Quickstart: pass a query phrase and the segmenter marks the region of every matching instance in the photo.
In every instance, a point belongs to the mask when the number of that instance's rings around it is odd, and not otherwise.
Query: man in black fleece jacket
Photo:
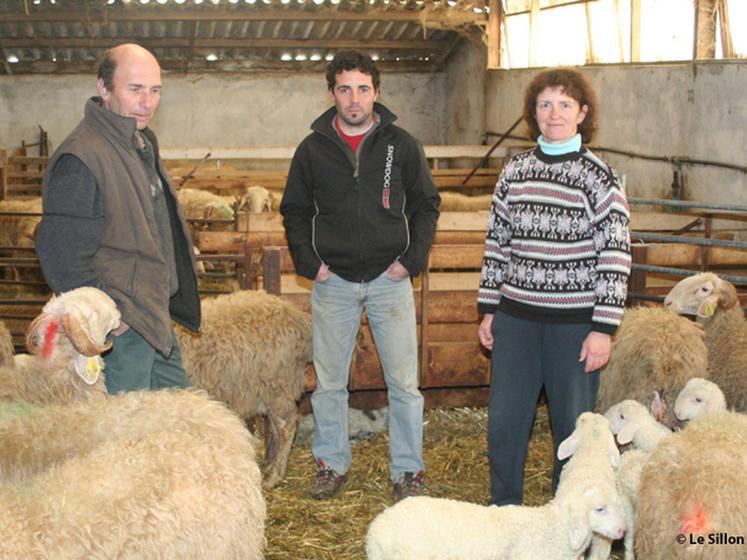
[[[356,51],[341,51],[327,67],[327,86],[334,106],[320,116],[311,126],[313,132],[299,144],[293,159],[281,206],[287,238],[297,273],[315,281],[312,293],[313,346],[317,385],[311,400],[315,421],[313,452],[318,468],[312,496],[319,499],[332,498],[344,485],[351,462],[348,434],[347,388],[350,364],[363,308],[366,312],[383,366],[389,401],[390,469],[395,499],[423,493],[422,426],[423,399],[418,389],[416,318],[410,277],[418,274],[424,266],[436,226],[440,201],[420,142],[393,123],[397,116],[376,101],[379,93],[379,73],[371,58]]]

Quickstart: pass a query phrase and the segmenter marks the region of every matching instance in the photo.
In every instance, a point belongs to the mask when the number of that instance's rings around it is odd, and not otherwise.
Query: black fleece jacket
[[[336,110],[333,106],[311,125],[313,132],[302,141],[294,154],[280,210],[283,216],[287,239],[297,273],[313,280],[323,261],[331,271],[351,282],[370,281],[383,273],[397,258],[413,277],[424,267],[439,215],[440,198],[436,190],[421,144],[407,132],[393,124],[396,116],[382,105],[375,102],[374,111],[378,116],[378,123],[365,137],[356,154],[339,136],[333,125]]]

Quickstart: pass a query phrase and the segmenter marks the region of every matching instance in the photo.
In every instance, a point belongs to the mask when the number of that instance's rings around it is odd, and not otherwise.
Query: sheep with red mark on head
[[[0,401],[21,401],[33,404],[68,403],[72,401],[106,397],[106,390],[103,379],[103,360],[100,355],[111,347],[111,343],[106,338],[108,333],[120,325],[121,316],[114,301],[102,291],[91,287],[81,287],[54,297],[43,307],[41,314],[34,319],[27,332],[27,348],[32,355],[28,357],[16,356],[15,366],[0,367]]]

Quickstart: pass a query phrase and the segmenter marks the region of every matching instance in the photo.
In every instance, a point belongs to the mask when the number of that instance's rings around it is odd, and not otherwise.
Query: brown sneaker
[[[338,473],[333,469],[326,467],[322,461],[319,461],[314,487],[311,492],[311,497],[318,500],[323,500],[332,498],[340,492],[347,480],[347,475]]]
[[[424,487],[424,471],[421,470],[416,473],[410,472],[406,472],[400,477],[398,481],[393,483],[393,494],[395,501],[399,501],[407,497],[414,496],[419,496],[423,495]]]

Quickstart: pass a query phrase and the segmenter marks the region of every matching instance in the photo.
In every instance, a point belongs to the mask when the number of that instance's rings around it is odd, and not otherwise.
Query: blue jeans
[[[394,281],[384,274],[369,282],[357,283],[347,281],[334,274],[325,281],[315,283],[312,292],[312,330],[314,362],[318,384],[311,398],[315,427],[312,451],[316,460],[343,475],[350,469],[351,455],[348,433],[348,384],[350,365],[364,306],[382,365],[388,393],[390,474],[393,481],[398,480],[403,473],[424,470],[422,455],[423,427],[423,398],[418,389],[416,317],[411,283],[409,279]]]
[[[492,374],[490,390],[488,420],[488,451],[491,480],[491,503],[496,505],[521,504],[523,499],[523,483],[525,462],[531,430],[540,391],[545,387],[554,442],[553,492],[557,489],[561,468],[567,461],[557,461],[557,449],[560,443],[573,432],[576,418],[583,412],[593,410],[599,383],[599,372],[584,373],[585,364],[578,361],[582,345],[591,329],[591,324],[573,324],[549,323],[510,316],[499,311],[495,314],[491,328],[494,339],[492,351]]]
[[[105,382],[107,390],[110,394],[121,392],[141,390],[155,390],[167,387],[187,387],[191,385],[181,362],[181,356],[179,344],[173,331],[173,349],[168,359],[153,347],[139,334],[134,329],[130,328],[119,336],[109,334],[107,338],[113,342],[112,350],[104,356],[105,368]]]

